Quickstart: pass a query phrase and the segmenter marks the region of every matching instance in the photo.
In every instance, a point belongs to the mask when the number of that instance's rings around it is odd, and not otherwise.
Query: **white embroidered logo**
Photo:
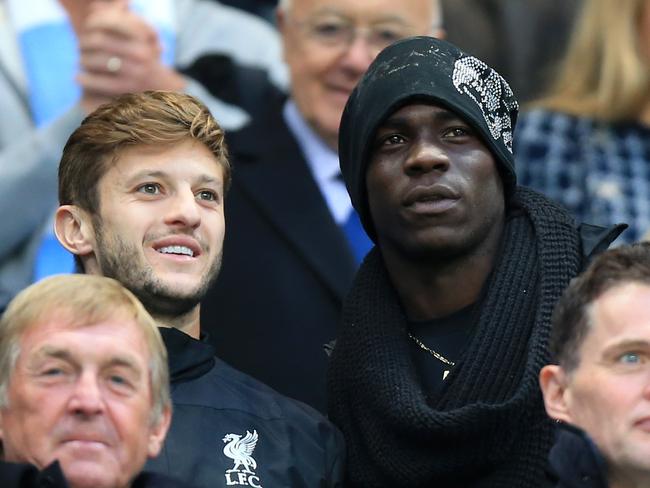
[[[468,95],[479,107],[487,124],[493,138],[497,140],[502,136],[504,145],[512,154],[512,125],[509,111],[519,108],[511,89],[507,82],[502,77],[483,62],[471,56],[458,59],[455,63],[451,81],[459,92]]]
[[[233,460],[234,464],[234,468],[225,471],[226,486],[250,486],[254,488],[262,488],[259,477],[254,473],[258,465],[252,455],[258,440],[258,435],[255,429],[252,433],[246,430],[246,434],[242,439],[241,435],[231,433],[226,435],[222,440],[226,444],[223,450],[224,455]]]

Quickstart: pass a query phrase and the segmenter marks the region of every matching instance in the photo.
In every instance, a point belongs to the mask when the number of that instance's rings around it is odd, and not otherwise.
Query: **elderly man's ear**
[[[561,366],[557,365],[547,365],[541,369],[539,377],[540,386],[543,394],[545,406],[548,415],[554,419],[573,424],[569,407],[570,394],[571,394],[568,381],[568,376]]]
[[[84,256],[93,252],[95,244],[95,234],[90,215],[82,209],[74,205],[62,205],[56,210],[54,228],[57,238],[64,247],[72,253],[80,256]]]
[[[170,426],[172,413],[171,406],[166,406],[163,411],[159,422],[151,427],[151,431],[149,437],[148,449],[147,453],[149,458],[153,458],[157,456],[162,448],[166,435]]]

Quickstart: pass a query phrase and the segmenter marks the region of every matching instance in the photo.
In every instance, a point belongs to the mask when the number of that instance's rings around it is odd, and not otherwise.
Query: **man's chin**
[[[157,285],[139,290],[132,290],[142,303],[146,310],[153,316],[162,316],[175,317],[185,315],[193,310],[200,302],[206,292],[201,288],[194,290],[185,290]]]
[[[62,463],[62,468],[67,481],[70,488],[113,488],[121,485],[120,481],[117,477],[120,475],[119,468],[112,466],[107,466],[98,462],[81,461],[75,460],[67,463]]]

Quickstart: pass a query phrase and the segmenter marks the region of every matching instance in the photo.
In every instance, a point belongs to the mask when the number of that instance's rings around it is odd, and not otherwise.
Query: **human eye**
[[[622,364],[630,365],[634,365],[641,364],[644,360],[643,356],[639,353],[631,351],[628,351],[623,353],[618,356],[617,361]]]
[[[349,26],[345,23],[341,21],[332,19],[322,19],[315,21],[312,25],[311,30],[313,35],[320,40],[327,41],[337,41],[343,38],[349,30]]]
[[[132,391],[135,387],[135,381],[132,375],[128,372],[117,370],[119,371],[111,371],[107,372],[106,376],[106,380],[110,388],[115,391],[123,393]]]
[[[129,384],[126,378],[120,375],[116,374],[113,374],[109,376],[109,378],[110,382],[116,385],[121,386],[127,385]]]
[[[135,191],[149,195],[157,195],[161,193],[161,186],[157,183],[148,182],[138,186]]]
[[[60,376],[64,374],[64,372],[62,368],[54,367],[49,367],[51,368],[47,368],[41,372],[41,376],[46,377],[53,377]]]
[[[375,44],[386,46],[404,37],[402,30],[392,26],[380,26],[373,29],[372,34],[372,39]]]
[[[198,199],[205,201],[213,202],[217,202],[218,200],[218,196],[216,192],[212,190],[201,190],[196,194]]]
[[[53,363],[48,362],[38,369],[37,373],[37,377],[46,384],[63,381],[69,376],[71,371],[70,367],[66,366],[65,364]]]
[[[470,136],[473,134],[467,127],[459,126],[454,126],[444,130],[443,136],[447,138],[458,138]]]
[[[379,144],[385,146],[398,145],[406,142],[406,140],[402,135],[398,134],[388,134],[380,139]]]

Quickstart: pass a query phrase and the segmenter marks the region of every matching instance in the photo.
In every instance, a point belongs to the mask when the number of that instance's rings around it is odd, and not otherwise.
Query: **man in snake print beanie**
[[[576,225],[566,211],[537,193],[516,186],[512,140],[518,105],[506,81],[486,64],[444,41],[428,37],[416,37],[397,42],[380,53],[350,97],[342,118],[339,143],[341,170],[352,201],[375,245],[363,263],[345,303],[341,331],[331,360],[329,379],[329,414],[343,431],[348,445],[348,480],[349,486],[544,487],[546,458],[553,436],[552,424],[545,415],[536,375],[548,358],[547,341],[551,308],[570,279],[578,273],[592,253],[605,248],[621,230]]]

